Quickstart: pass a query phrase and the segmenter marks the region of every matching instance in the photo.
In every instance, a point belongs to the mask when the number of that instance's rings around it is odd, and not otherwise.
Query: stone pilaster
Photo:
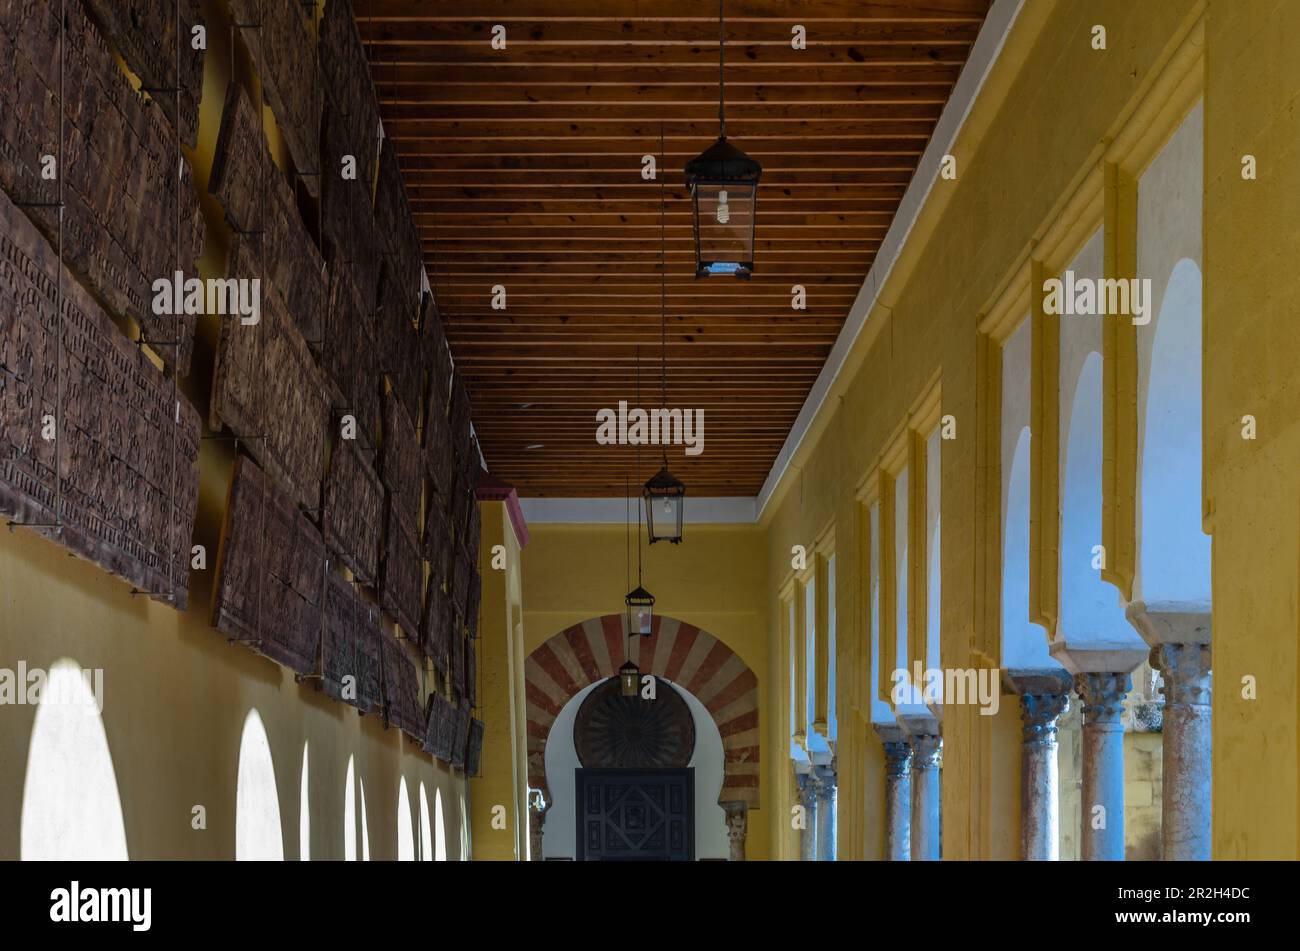
[[[748,804],[744,801],[730,801],[721,803],[726,815],[727,833],[730,851],[729,861],[746,861],[747,818]]]
[[[1068,709],[1070,682],[1068,674],[1062,671],[1053,683],[1032,684],[1020,697],[1022,723],[1021,780],[1021,817],[1022,859],[1053,861],[1059,860],[1058,719]]]
[[[934,861],[940,859],[940,774],[942,739],[936,732],[911,735],[912,759],[912,805],[911,856],[914,861]]]
[[[899,727],[876,724],[875,728],[881,739],[885,757],[885,794],[886,858],[891,861],[909,861],[911,857],[911,772],[912,748],[903,738]]]
[[[1212,660],[1210,604],[1152,604],[1133,602],[1125,611],[1128,619],[1151,647],[1150,663],[1164,678],[1164,697],[1162,751],[1162,843],[1164,860],[1209,860],[1211,856],[1211,817],[1212,795],[1211,766],[1212,738],[1211,677]]]
[[[817,824],[816,849],[818,861],[834,861],[836,857],[836,818],[837,796],[837,775],[833,767],[815,767],[815,794],[817,801]]]
[[[1123,860],[1125,856],[1123,728],[1121,721],[1122,702],[1131,685],[1129,672],[1086,672],[1075,675],[1075,685],[1082,701],[1084,721],[1082,740],[1082,859],[1087,860]]]

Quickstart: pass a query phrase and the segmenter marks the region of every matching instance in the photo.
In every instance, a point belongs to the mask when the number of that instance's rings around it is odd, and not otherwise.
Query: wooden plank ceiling
[[[755,496],[836,338],[974,41],[992,0],[732,0],[726,4],[726,110],[728,138],[762,163],[754,279],[694,278],[690,203],[682,169],[717,137],[718,22],[716,4],[703,0],[356,0],[357,19],[371,59],[386,133],[395,142],[423,240],[427,267],[456,361],[471,389],[475,427],[491,472],[531,496],[620,496],[657,470],[659,450],[628,448],[596,445],[595,413],[603,407],[660,405],[660,183],[642,179],[642,156],[659,155],[666,192],[668,406],[705,410],[705,452],[692,458],[670,447],[668,462],[693,496]],[[807,310],[791,310],[793,284],[807,287]],[[507,309],[491,309],[491,287],[507,288]],[[807,29],[807,49],[791,48],[795,24]],[[506,27],[506,49],[490,45],[496,24]]]

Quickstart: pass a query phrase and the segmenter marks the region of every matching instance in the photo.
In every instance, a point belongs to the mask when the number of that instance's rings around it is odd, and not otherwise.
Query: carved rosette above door
[[[687,767],[695,749],[695,731],[693,718],[685,699],[667,682],[656,677],[655,699],[622,696],[619,679],[614,676],[592,690],[584,700],[575,719],[574,740],[578,758],[584,768],[617,768],[638,769]]]

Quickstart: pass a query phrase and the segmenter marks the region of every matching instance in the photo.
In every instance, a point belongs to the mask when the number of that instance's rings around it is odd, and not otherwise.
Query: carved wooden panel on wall
[[[229,0],[231,13],[250,54],[262,84],[263,93],[275,116],[276,121],[304,185],[313,197],[318,197],[320,164],[319,141],[323,99],[323,87],[318,67],[316,39],[301,3],[278,0]]]
[[[127,66],[140,78],[142,86],[160,104],[162,113],[174,127],[176,105],[173,90],[180,88],[180,129],[182,142],[191,147],[195,145],[198,122],[198,106],[203,92],[203,61],[205,49],[194,49],[192,29],[201,23],[199,0],[142,0],[83,0],[96,19],[103,24]],[[178,5],[180,14],[179,33],[176,18]],[[178,52],[180,63],[179,77],[177,73]]]
[[[322,625],[322,596],[325,578],[325,548],[319,532],[282,490],[248,458],[236,458],[222,529],[211,622],[219,630],[301,675],[315,673]]]
[[[465,534],[464,541],[467,553],[471,562],[477,564],[480,545],[482,525],[481,520],[481,509],[476,497],[471,490],[468,512],[468,522]]]
[[[464,619],[466,612],[471,575],[475,568],[469,561],[464,550],[457,544],[453,549],[451,570],[452,570],[450,593],[453,605],[458,617]]]
[[[450,501],[455,488],[455,462],[450,444],[450,430],[448,422],[440,409],[433,408],[433,416],[426,415],[424,423],[425,457],[428,474],[436,493],[429,508],[437,507],[444,515],[450,508]],[[450,523],[446,528],[450,532]]]
[[[450,763],[454,768],[463,770],[465,766],[469,732],[470,716],[468,708],[463,705],[454,710],[454,726],[451,741],[451,752]]]
[[[390,492],[398,515],[404,527],[415,538],[418,534],[422,481],[421,460],[416,429],[401,401],[390,393],[385,395],[383,437],[380,450],[380,476]]]
[[[383,509],[383,493],[380,481],[366,458],[365,450],[358,448],[355,441],[345,439],[337,441],[331,459],[325,487],[324,524],[326,544],[353,573],[361,584],[374,584],[377,580]]]
[[[479,608],[481,599],[482,582],[481,575],[476,565],[471,569],[469,589],[467,597],[466,616],[466,624],[470,638],[474,639],[478,637]]]
[[[378,305],[379,253],[367,183],[352,177],[344,178],[344,159],[353,153],[343,140],[345,134],[344,119],[333,116],[327,111],[323,122],[322,158],[323,162],[321,220],[324,241],[330,252],[330,268],[345,267],[349,270],[358,295],[360,306],[367,315],[374,315]]]
[[[421,606],[422,563],[414,535],[398,517],[390,497],[387,509],[383,555],[379,588],[380,606],[389,614],[408,637],[418,641]]]
[[[364,713],[380,709],[382,699],[380,675],[379,616],[374,606],[367,603],[354,585],[332,572],[327,579],[325,594],[325,620],[322,633],[321,660],[322,687],[329,696],[352,704]]]
[[[435,693],[429,695],[427,703],[427,719],[425,735],[422,749],[443,762],[450,762],[453,738],[455,733],[456,711],[444,696]]]
[[[464,685],[463,694],[470,707],[477,707],[477,654],[474,641],[468,639],[464,640],[465,662]]]
[[[412,321],[401,319],[394,321],[388,317],[389,310],[386,304],[381,309],[377,317],[380,339],[380,370],[389,376],[393,392],[413,422],[418,419],[421,407],[421,395],[423,383],[423,357],[419,344],[419,333]]]
[[[460,374],[453,374],[450,401],[450,418],[452,447],[462,469],[468,465],[467,461],[471,453],[471,407],[468,390]],[[476,455],[476,450],[472,455]]]
[[[465,648],[467,640],[463,633],[459,623],[453,623],[450,632],[450,668],[449,675],[452,694],[459,699],[465,698]]]
[[[357,708],[364,713],[380,713],[383,708],[383,679],[380,616],[373,606],[367,605],[366,622],[357,628],[355,641],[357,676]]]
[[[418,672],[414,661],[397,639],[388,635],[382,635],[382,642],[384,678],[385,718],[389,724],[397,727],[415,739],[422,740],[426,734],[427,722],[424,717]]]
[[[320,26],[320,53],[327,94],[327,109],[342,124],[341,139],[348,151],[356,156],[357,176],[361,182],[374,182],[379,138],[379,110],[364,47],[355,26],[353,4],[348,0],[331,0],[326,6]]]
[[[435,497],[432,502],[426,509],[425,537],[423,547],[424,558],[430,564],[430,575],[440,585],[448,580],[453,550],[453,543],[449,533],[445,516]]]
[[[476,719],[471,719],[469,727],[468,743],[465,761],[465,771],[468,776],[474,777],[479,775],[481,764],[481,758],[485,729],[483,721]]]
[[[209,192],[220,202],[234,230],[246,233],[247,240],[258,242],[258,274],[278,290],[304,338],[313,346],[319,345],[323,333],[328,280],[324,260],[301,219],[290,183],[271,157],[253,105],[238,83],[230,82],[228,88],[209,183]]]
[[[350,273],[341,267],[332,274],[321,359],[335,407],[338,411],[355,419],[357,441],[367,448],[374,448],[380,403],[380,378],[378,373],[373,318],[361,308]]]
[[[212,402],[213,428],[223,422],[236,435],[243,438],[250,454],[289,491],[297,503],[315,512],[320,504],[320,474],[323,462],[328,409],[322,377],[304,340],[274,287],[263,284],[261,294],[261,314],[257,324],[245,324],[239,317],[223,317],[213,379]],[[251,280],[257,273],[258,257],[247,238],[236,235],[231,241],[229,274]]]
[[[138,321],[145,339],[166,364],[188,373],[196,316],[154,314],[152,282],[181,270],[192,275],[203,240],[203,223],[186,162],[179,162],[176,137],[157,103],[149,103],[134,91],[105,43],[78,3],[67,3],[66,81],[60,84],[62,34],[57,3],[0,3],[0,59],[6,74],[0,85],[0,185],[53,243],[60,239],[59,202],[62,198],[62,249],[64,264],[88,282],[112,310]],[[48,180],[41,173],[62,156],[57,180]],[[67,116],[61,143],[60,114]],[[60,85],[67,97],[60,109]]]
[[[0,513],[16,522],[37,525],[61,524],[60,530],[46,530],[46,536],[145,591],[184,609],[188,603],[189,554],[197,505],[199,414],[138,348],[126,339],[94,300],[59,262],[56,251],[5,194],[0,193]]]
[[[421,287],[420,269],[422,258],[420,236],[416,229],[399,167],[396,148],[391,139],[385,139],[381,147],[374,208],[376,230],[384,244],[384,289],[381,303],[385,328],[394,329],[402,322],[413,325],[419,319]]]
[[[421,642],[423,651],[437,672],[440,684],[449,673],[451,638],[454,622],[454,617],[450,604],[437,579],[431,576],[426,583],[426,594],[422,617]]]

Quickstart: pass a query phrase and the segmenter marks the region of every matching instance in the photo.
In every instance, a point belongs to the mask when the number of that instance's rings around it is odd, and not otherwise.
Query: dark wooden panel
[[[465,767],[466,776],[477,777],[480,773],[482,752],[485,729],[483,721],[476,719],[470,720]]]
[[[449,589],[452,602],[458,617],[464,619],[466,611],[471,578],[476,569],[470,561],[461,546],[456,545],[453,550],[451,570],[451,580]]]
[[[360,181],[367,183],[374,182],[379,140],[379,110],[371,79],[366,66],[365,51],[355,25],[352,0],[331,0],[327,5],[319,28],[322,69],[326,84],[327,110],[341,123],[340,142],[357,159],[357,174]]]
[[[380,409],[380,380],[374,334],[373,314],[369,314],[361,307],[356,288],[347,269],[339,268],[332,274],[320,363],[327,379],[334,407],[339,413],[354,417],[357,429],[357,440],[368,448],[373,448]]]
[[[325,486],[324,531],[327,546],[353,573],[357,581],[363,584],[374,584],[377,580],[383,509],[383,492],[381,483],[366,457],[366,451],[351,440],[339,440],[333,451]]]
[[[385,265],[392,276],[393,292],[392,305],[401,316],[412,322],[417,321],[421,288],[420,270],[422,261],[421,236],[416,228],[399,164],[396,147],[391,139],[386,139],[381,147],[374,205],[375,224],[384,246]]]
[[[363,713],[376,712],[382,709],[381,650],[380,644],[379,615],[374,606],[365,601],[355,586],[332,572],[327,579],[325,594],[325,621],[322,634],[322,687],[328,695],[356,706]]]
[[[282,0],[229,0],[231,14],[250,53],[262,85],[263,93],[276,118],[277,124],[307,191],[314,197],[318,197],[320,164],[319,144],[323,97],[323,90],[317,57],[316,39],[302,3]]]
[[[357,706],[362,713],[380,713],[383,709],[383,664],[379,613],[367,604],[365,623],[359,624],[356,633]]]
[[[464,542],[468,557],[471,563],[477,565],[481,538],[481,509],[476,497],[471,489],[469,504],[467,525],[464,538]]]
[[[380,368],[387,376],[393,392],[413,423],[418,419],[421,408],[424,370],[422,349],[419,344],[419,333],[414,324],[406,320],[400,320],[395,323],[385,319],[386,310],[381,310],[377,323],[380,328]]]
[[[422,479],[422,461],[416,429],[403,404],[390,392],[385,396],[383,437],[379,454],[381,479],[389,491],[397,514],[404,528],[413,536],[418,535]]]
[[[368,184],[355,177],[345,177],[344,157],[353,153],[346,143],[346,119],[327,113],[323,121],[322,155],[323,162],[321,219],[323,237],[329,252],[330,268],[347,267],[357,289],[359,305],[367,315],[373,315],[377,308],[380,259]]]
[[[426,706],[427,714],[425,737],[422,748],[437,759],[447,763],[451,761],[453,741],[456,724],[456,711],[445,697],[439,694],[434,693],[429,695]]]
[[[232,81],[228,86],[208,190],[220,202],[232,227],[257,242],[260,274],[278,290],[305,339],[314,346],[319,345],[323,330],[328,277],[322,256],[301,218],[291,185],[270,156],[262,128],[252,104],[240,86]]]
[[[166,364],[188,373],[196,316],[155,315],[152,283],[179,270],[192,276],[203,239],[203,226],[187,163],[180,162],[176,136],[158,106],[135,92],[100,34],[78,2],[65,4],[68,42],[64,45],[57,4],[8,3],[0,4],[0,63],[5,63],[5,79],[0,84],[0,185],[53,243],[59,241],[62,199],[62,258],[72,271],[91,285],[109,309],[138,321],[145,339]],[[46,155],[61,162],[57,180],[45,180],[41,175]],[[60,63],[66,75],[60,82]]]
[[[423,542],[423,554],[430,567],[430,576],[440,585],[448,580],[454,547],[445,515],[440,506],[430,505],[426,510],[425,536]]]
[[[303,506],[315,513],[320,504],[320,475],[323,461],[328,410],[323,379],[309,349],[278,292],[269,284],[262,284],[260,321],[247,325],[238,317],[223,318],[213,378],[212,405],[214,424],[224,423],[234,434],[242,438],[250,454]],[[250,242],[237,235],[231,241],[229,275],[239,279],[255,280],[262,262]]]
[[[199,0],[114,0],[83,0],[86,7],[105,28],[110,39],[128,67],[140,78],[143,89],[160,104],[162,113],[175,128],[177,104],[174,92],[180,87],[179,113],[181,138],[190,148],[195,145],[198,122],[198,104],[202,96],[204,49],[195,50],[192,40],[192,28],[201,23]],[[181,20],[177,24],[178,7]]]
[[[464,644],[465,654],[465,671],[464,696],[470,708],[477,707],[477,652],[474,640],[467,639]]]
[[[463,705],[455,709],[450,764],[456,769],[463,770],[466,762],[466,754],[469,736],[470,716],[468,708]]]
[[[449,675],[452,696],[462,701],[465,697],[465,650],[467,640],[464,635],[460,623],[453,623],[450,638],[450,666]]]
[[[315,673],[322,626],[322,598],[325,575],[325,548],[319,532],[287,496],[249,458],[239,457],[235,463],[224,517],[212,609],[212,625],[240,642],[303,676]]]
[[[95,300],[59,264],[56,251],[7,196],[0,192],[0,513],[17,523],[60,527],[42,530],[50,538],[146,592],[183,610],[188,604],[189,553],[197,503],[200,420],[196,411],[139,349],[122,336]]]
[[[405,649],[402,643],[389,635],[382,635],[384,686],[384,703],[385,719],[387,723],[400,729],[418,741],[423,739],[426,733],[427,721],[424,716],[419,678],[415,662]]]
[[[467,597],[466,616],[465,621],[470,639],[477,639],[479,632],[479,613],[482,589],[482,578],[477,566],[471,567],[469,587]]]
[[[384,545],[379,588],[380,605],[396,622],[406,635],[413,640],[418,640],[421,609],[422,562],[414,535],[398,516],[390,498],[387,510]]]

